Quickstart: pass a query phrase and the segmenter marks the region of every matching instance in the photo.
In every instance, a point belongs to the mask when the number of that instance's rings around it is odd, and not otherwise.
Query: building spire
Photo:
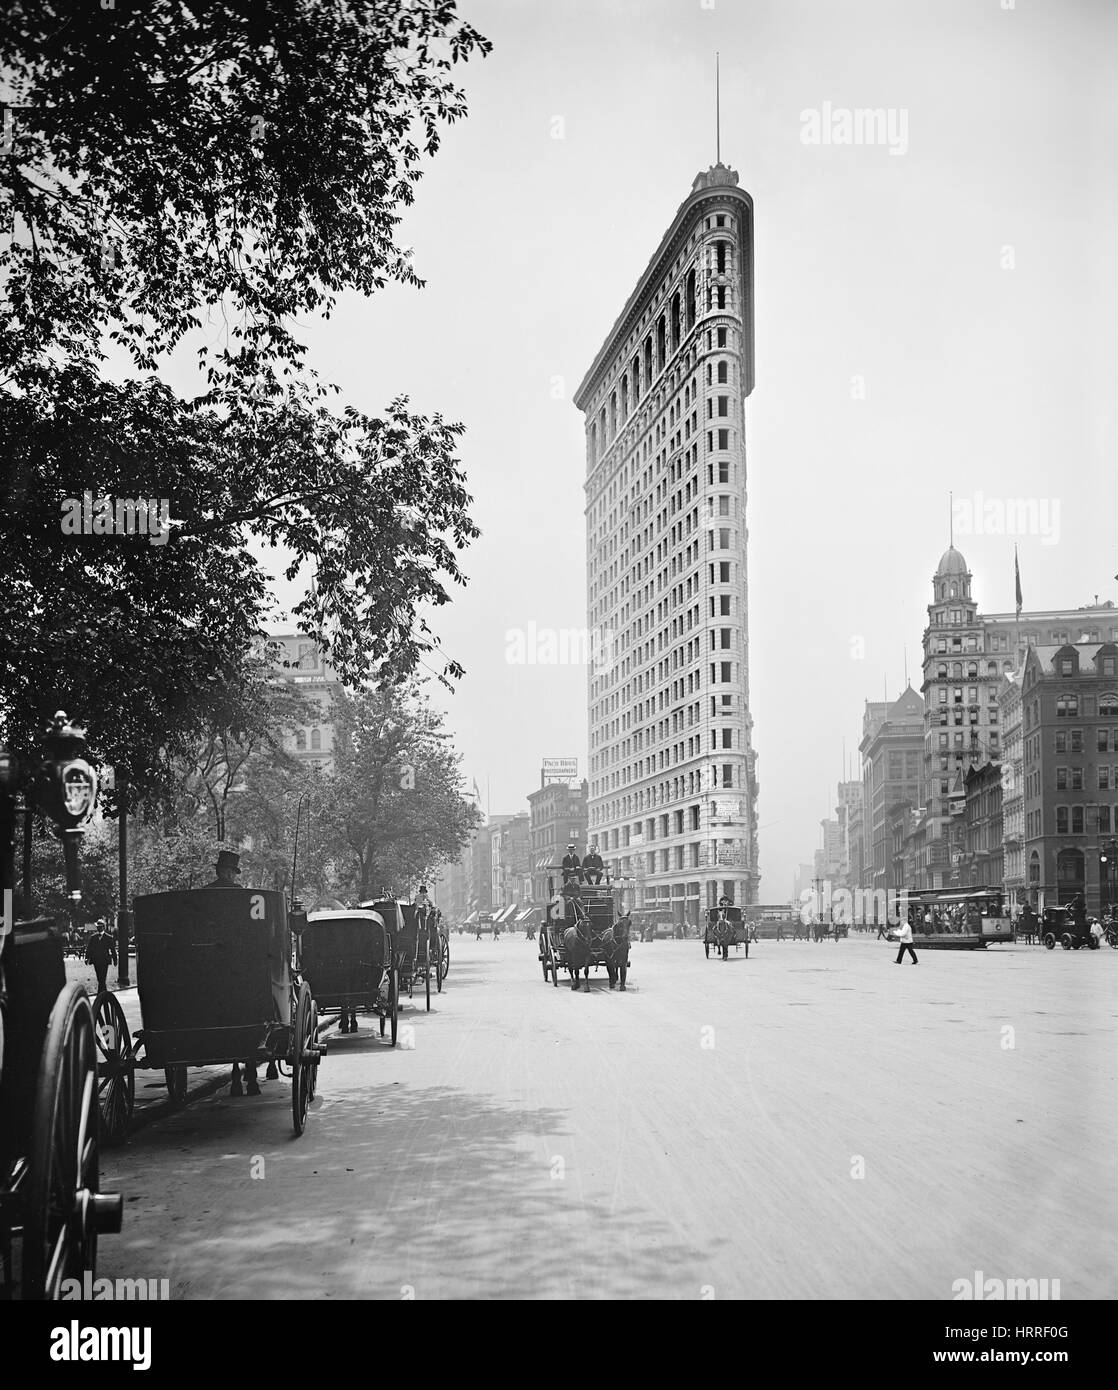
[[[720,149],[720,75],[719,54],[716,50],[716,163],[721,164]]]

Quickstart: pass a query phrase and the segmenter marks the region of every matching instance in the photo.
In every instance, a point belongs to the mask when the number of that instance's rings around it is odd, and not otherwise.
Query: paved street
[[[973,953],[921,952],[919,967],[893,965],[893,950],[866,937],[818,944],[761,942],[745,957],[706,961],[697,941],[634,945],[630,992],[611,995],[601,973],[588,996],[544,985],[533,942],[452,937],[452,974],[430,1015],[413,1006],[401,1014],[401,1048],[390,1051],[363,1020],[360,1036],[333,1039],[304,1137],[291,1138],[288,1082],[269,1082],[259,1101],[215,1095],[153,1122],[105,1159],[104,1183],[126,1193],[124,1233],[102,1242],[100,1273],[170,1278],[173,1298],[512,1298],[516,1297],[951,1298],[953,1281],[967,1277],[1060,1279],[1062,1299],[1118,1296],[1115,1246],[1098,1234],[1118,1228],[1113,1156],[1117,1151],[1118,951],[1055,953],[1023,946]]]

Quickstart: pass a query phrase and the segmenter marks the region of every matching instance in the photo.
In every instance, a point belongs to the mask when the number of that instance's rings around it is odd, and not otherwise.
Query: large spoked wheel
[[[1070,934],[1065,932],[1060,938],[1062,946],[1064,950],[1071,950],[1073,945],[1073,940]]]
[[[1106,939],[1109,946],[1118,950],[1118,928],[1112,928],[1107,930],[1106,935]]]
[[[444,975],[443,962],[443,942],[440,935],[437,942],[437,952],[435,961],[437,992],[441,994]]]
[[[380,1036],[385,1035],[387,1025],[390,1024],[390,1040],[391,1046],[396,1047],[398,1028],[399,994],[399,982],[398,971],[394,968],[387,971],[387,987],[386,996],[380,1020]]]
[[[1054,932],[1049,932],[1044,935],[1043,942],[1046,949],[1053,950],[1056,943],[1056,938]]]
[[[102,1141],[108,1146],[123,1141],[134,1110],[135,1076],[131,1046],[125,1015],[115,995],[107,992],[97,996],[94,1006],[94,1030],[97,1052],[98,1098]]]
[[[308,1106],[315,1090],[314,1070],[317,1060],[314,1050],[314,1004],[308,983],[304,981],[300,984],[294,1007],[293,1045],[290,1060],[292,1079],[292,1117],[295,1136],[299,1137],[304,1132]]]
[[[553,986],[558,989],[560,963],[552,942],[549,931],[548,936],[548,958],[551,970]]]
[[[308,1103],[313,1102],[317,1092],[317,1083],[318,1067],[320,1058],[317,1054],[309,1071],[309,1086]],[[317,1002],[312,999],[311,1028],[310,1037],[313,1044],[317,1047],[318,1043],[319,1014]]]
[[[35,1300],[59,1300],[65,1279],[81,1280],[85,1271],[95,1272],[98,1235],[121,1230],[122,1197],[99,1192],[99,1119],[97,1099],[97,1050],[92,1009],[84,988],[73,982],[60,993],[51,1012],[41,1058],[31,1135],[26,1211],[23,1236],[22,1297]]]
[[[164,1073],[170,1101],[177,1106],[185,1103],[187,1091],[187,1069],[181,1065],[164,1069]]]
[[[444,980],[448,976],[450,965],[450,949],[449,936],[442,938],[442,977]]]

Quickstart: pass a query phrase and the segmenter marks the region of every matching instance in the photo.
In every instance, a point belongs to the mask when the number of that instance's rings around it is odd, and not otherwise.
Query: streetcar
[[[914,946],[930,949],[985,949],[989,944],[1012,943],[1017,939],[1002,888],[984,886],[980,887],[941,889],[912,889],[902,892],[898,903],[901,920],[907,919],[912,929]]]

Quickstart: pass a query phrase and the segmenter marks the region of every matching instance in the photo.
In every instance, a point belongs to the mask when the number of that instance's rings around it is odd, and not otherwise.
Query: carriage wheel
[[[64,1280],[95,1271],[98,1234],[120,1231],[123,1198],[99,1192],[99,1118],[97,1104],[97,1053],[92,1010],[84,988],[73,982],[60,993],[51,1012],[41,1056],[30,1142],[28,1185],[22,1259],[22,1298],[57,1300]]]
[[[560,964],[556,953],[552,945],[549,934],[548,947],[548,956],[551,967],[553,986],[558,989],[559,981],[559,974]]]
[[[444,973],[443,966],[443,959],[442,940],[440,935],[439,942],[439,948],[436,957],[436,974],[437,992],[441,994]]]
[[[178,1066],[166,1068],[164,1073],[170,1101],[175,1105],[180,1105],[185,1102],[187,1091],[187,1071],[185,1067]]]
[[[450,946],[449,936],[442,940],[442,976],[444,980],[449,973],[450,963]]]
[[[317,1056],[309,1069],[308,1104],[315,1099],[317,1088],[317,1078],[319,1061]],[[312,999],[310,1036],[311,1042],[317,1045],[318,1039],[319,1014],[317,1002]]]
[[[431,973],[430,946],[424,969],[425,983],[426,1011],[430,1012],[431,1004]]]
[[[1054,932],[1049,932],[1044,935],[1043,941],[1046,949],[1050,950],[1054,949],[1056,942],[1056,938]]]
[[[398,973],[394,970],[392,974],[391,993],[391,1046],[395,1047],[397,1042],[399,1011],[399,980]]]
[[[1073,942],[1070,934],[1065,932],[1061,937],[1061,944],[1064,950],[1071,950]]]
[[[312,1025],[313,1001],[311,997],[309,984],[304,981],[299,987],[295,1002],[292,1050],[289,1060],[292,1078],[292,1117],[295,1136],[299,1137],[304,1132],[308,1105],[314,1089],[310,1076],[312,1065],[309,1050],[313,1040]]]
[[[119,1144],[126,1134],[134,1109],[135,1074],[126,1019],[115,994],[106,992],[97,997],[94,1007],[94,1033],[98,1056],[98,1097],[102,1140],[106,1145]]]

